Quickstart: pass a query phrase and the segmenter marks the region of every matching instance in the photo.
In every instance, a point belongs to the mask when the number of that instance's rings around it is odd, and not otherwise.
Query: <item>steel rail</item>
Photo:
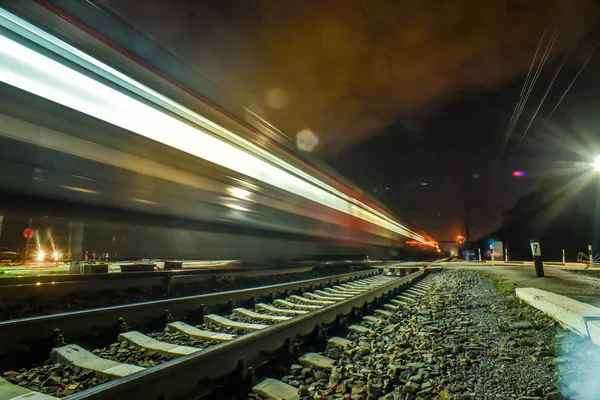
[[[0,279],[0,300],[7,300],[24,299],[39,296],[58,296],[79,293],[86,293],[99,292],[111,290],[146,289],[157,287],[162,287],[165,293],[169,292],[170,286],[178,284],[191,284],[215,278],[254,277],[269,275],[279,275],[306,272],[312,270],[313,266],[307,266],[283,269],[279,268],[257,269],[235,268],[220,269],[214,268],[199,270],[189,270],[117,273],[103,274],[80,274],[76,275],[9,278]],[[6,279],[11,282],[2,282]]]
[[[290,265],[283,267],[249,267],[243,266],[229,267],[186,268],[178,270],[161,270],[149,272],[108,273],[98,274],[72,274],[12,277],[0,279],[0,300],[11,300],[22,299],[39,296],[58,296],[82,292],[87,293],[113,290],[146,289],[162,287],[164,292],[168,294],[171,286],[181,284],[192,284],[215,278],[232,277],[253,277],[299,273],[309,271],[315,268],[324,267],[352,266],[356,267],[375,266],[385,264],[385,262],[374,262],[368,263],[355,261],[350,263],[344,262],[335,262],[328,264],[319,263]]]
[[[330,324],[341,315],[348,315],[358,308],[399,289],[422,277],[429,271],[422,269],[403,278],[399,278],[388,283],[346,300],[272,326],[261,331],[245,335],[231,341],[210,347],[200,353],[182,357],[117,380],[111,381],[67,397],[66,400],[126,398],[130,400],[139,399],[173,399],[194,397],[205,382],[213,382],[221,378],[229,376],[242,364],[248,366],[256,366],[269,359],[282,349],[287,340],[293,343],[298,336],[308,335],[320,324]]]

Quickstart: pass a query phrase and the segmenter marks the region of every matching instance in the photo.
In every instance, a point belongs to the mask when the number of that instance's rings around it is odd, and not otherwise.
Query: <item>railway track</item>
[[[381,398],[386,392],[390,393],[394,384],[398,385],[399,381],[397,376],[401,370],[422,368],[421,364],[406,365],[398,362],[388,362],[393,356],[385,359],[381,353],[394,354],[398,349],[386,346],[381,339],[381,332],[402,334],[409,331],[405,326],[399,326],[393,318],[397,312],[415,306],[431,289],[432,279],[425,278],[397,296],[384,303],[381,308],[374,310],[374,315],[365,317],[348,327],[345,337],[335,336],[328,339],[322,351],[308,351],[294,359],[294,364],[287,363],[279,366],[275,371],[287,371],[283,377],[272,377],[267,373],[275,368],[265,368],[267,374],[261,374],[262,370],[258,371],[248,398],[267,399],[298,400],[302,398],[318,399],[331,398],[350,398],[349,391],[361,398]],[[368,366],[377,370],[388,372],[388,382],[373,380]],[[347,358],[342,355],[358,355],[359,364],[348,362]],[[405,392],[414,394],[416,387],[410,384],[401,389]],[[355,382],[348,377],[356,374],[366,381]],[[373,354],[373,349],[377,349],[381,354]],[[395,398],[393,393],[386,398]]]
[[[185,264],[186,268],[170,270],[160,269],[150,272],[106,273],[88,274],[70,274],[31,276],[7,277],[0,279],[0,300],[17,300],[42,296],[61,296],[84,292],[121,291],[131,289],[141,290],[156,289],[164,294],[169,294],[174,287],[185,285],[191,285],[215,279],[234,278],[252,278],[285,274],[305,273],[317,269],[328,269],[355,267],[378,266],[378,262],[336,262],[326,263],[312,262],[310,263],[299,263],[283,266],[259,267],[237,266],[196,268],[190,268],[190,264]]]
[[[67,399],[99,398],[168,399],[196,396],[207,388],[230,383],[233,372],[238,382],[246,382],[248,367],[257,366],[276,357],[298,351],[294,344],[306,340],[324,341],[327,327],[346,325],[346,318],[358,317],[362,311],[370,311],[383,300],[426,275],[429,271],[423,269],[404,277],[381,276],[374,271],[363,271],[329,277],[222,293],[217,293],[11,321],[0,323],[0,351],[9,353],[21,348],[41,352],[48,351],[54,365],[4,372],[5,381],[0,382],[0,398],[12,398],[23,395],[32,390]],[[8,397],[2,393],[14,393],[14,397]],[[385,308],[375,312],[386,314]],[[112,343],[107,343],[106,338],[112,338]]]

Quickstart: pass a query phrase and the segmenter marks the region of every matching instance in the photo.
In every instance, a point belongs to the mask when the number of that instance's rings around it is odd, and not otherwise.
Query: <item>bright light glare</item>
[[[241,188],[232,186],[227,189],[230,194],[234,197],[243,200],[248,200],[251,194],[251,192]]]
[[[41,262],[42,261],[44,261],[46,255],[44,251],[39,251],[37,254],[37,260]]]
[[[594,170],[600,172],[600,155],[598,156],[597,156],[592,164]]]
[[[60,258],[61,254],[59,251],[54,251],[53,254],[53,258],[54,260],[58,260]]]
[[[349,197],[319,181],[314,183],[315,177],[306,177],[312,184],[246,151],[231,145],[201,130],[199,126],[193,127],[171,116],[63,65],[4,36],[0,36],[0,79],[4,82],[125,129],[269,184],[342,212],[352,215],[398,234],[412,238],[420,242],[426,242],[425,238],[383,214]],[[109,73],[109,68],[85,54],[76,50],[45,33],[43,37],[32,28],[26,28],[43,40],[51,39],[53,43],[70,52],[72,56],[82,58]],[[181,112],[189,112],[171,100],[157,94],[128,77],[119,76],[136,87],[136,92],[145,91],[144,97],[156,95],[158,104],[167,102]],[[1,16],[25,27],[29,24],[1,9]],[[82,188],[67,187],[65,188],[91,194],[99,193]],[[283,160],[277,159],[277,163],[288,170]],[[212,128],[220,131],[224,128],[211,123]],[[362,210],[357,213],[353,203],[357,203]],[[300,176],[306,175],[298,170]]]
[[[252,211],[244,207],[231,203],[225,203],[227,204],[223,204],[227,207],[238,211],[246,212],[250,212]]]
[[[82,193],[91,194],[99,194],[101,193],[93,190],[82,188],[70,186],[61,185],[61,187],[65,188],[65,189]]]

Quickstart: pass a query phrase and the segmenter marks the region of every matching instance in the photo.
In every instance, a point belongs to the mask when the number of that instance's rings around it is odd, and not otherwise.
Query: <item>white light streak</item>
[[[177,113],[196,125],[191,126],[165,113],[55,61],[4,36],[0,36],[0,81],[76,110],[143,136],[305,198],[359,218],[396,233],[426,243],[425,238],[385,215],[343,193],[253,144],[93,58],[0,8],[0,24],[41,44],[57,53],[91,70],[164,108]],[[244,148],[239,148],[208,133],[201,127],[208,128],[211,133],[222,136]],[[86,189],[63,186],[67,189],[93,194],[99,193]]]

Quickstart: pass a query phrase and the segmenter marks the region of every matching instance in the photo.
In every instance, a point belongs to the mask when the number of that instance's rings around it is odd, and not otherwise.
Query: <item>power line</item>
[[[533,77],[531,83],[526,92],[525,97],[521,104],[516,118],[513,122],[509,136],[511,135],[521,115],[537,81],[549,56],[558,36],[559,32],[558,25],[554,30],[549,42],[548,43]]]
[[[529,69],[517,103],[514,110],[505,135],[501,153],[502,153],[515,128],[527,102],[532,91],[554,45],[558,36],[559,30],[558,23],[555,28],[548,42],[532,77],[533,68],[537,60],[537,56],[544,41],[548,27],[552,18],[551,14],[545,26]]]
[[[505,133],[503,147],[507,144],[509,137],[511,133],[511,127],[521,103],[524,93],[529,84],[530,77],[534,67],[536,59],[546,34],[548,24],[548,20],[538,43],[537,47],[530,65],[518,99],[513,110],[513,113],[510,120]]]
[[[545,120],[541,128],[542,129],[544,128],[560,104],[583,70],[591,59],[598,47],[597,45],[582,65],[571,82],[566,89],[548,116]]]
[[[546,98],[553,85],[561,71],[568,56],[568,53],[563,59],[557,69],[552,79],[546,89],[535,111],[526,128],[520,138],[518,143],[513,151],[513,155],[517,150],[520,146],[523,140],[536,117]]]

